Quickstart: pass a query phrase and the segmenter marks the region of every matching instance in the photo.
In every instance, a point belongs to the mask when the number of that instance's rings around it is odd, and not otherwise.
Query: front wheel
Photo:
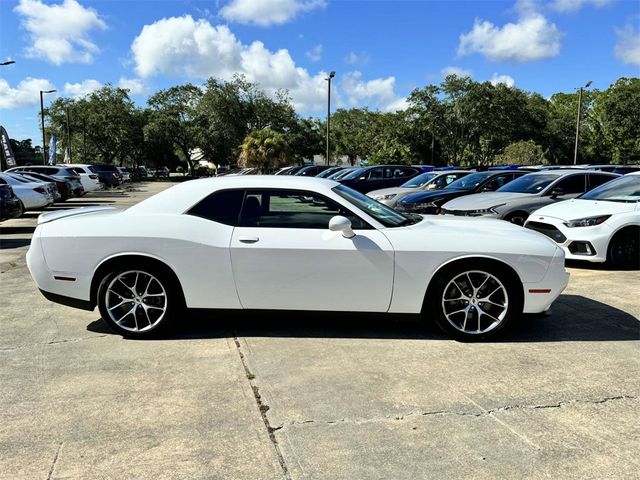
[[[620,269],[636,269],[640,268],[640,250],[639,245],[640,229],[635,229],[631,228],[622,231],[616,234],[611,241],[609,246],[607,258],[608,262],[613,268]]]
[[[501,267],[489,262],[479,262],[478,264],[459,266],[449,269],[437,276],[434,289],[430,289],[428,302],[429,312],[441,329],[450,336],[458,340],[469,341],[487,340],[494,337],[506,328],[513,318],[522,313],[522,287],[519,279],[505,267]]]
[[[110,273],[104,277],[99,287],[97,297],[100,314],[109,327],[117,333],[130,338],[146,338],[151,337],[164,330],[170,325],[177,310],[178,304],[178,298],[173,284],[165,273],[158,269],[146,267],[135,269],[119,269]]]

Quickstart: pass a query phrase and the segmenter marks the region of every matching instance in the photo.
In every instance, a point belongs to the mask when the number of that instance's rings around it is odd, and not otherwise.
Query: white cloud
[[[628,26],[616,30],[618,41],[615,47],[615,55],[621,62],[640,67],[640,31],[636,30],[632,25],[626,25]]]
[[[226,25],[213,26],[206,20],[194,20],[190,15],[167,18],[145,26],[132,43],[132,50],[136,73],[143,79],[158,74],[204,79],[214,77],[229,80],[236,73],[243,74],[251,81],[257,83],[271,95],[278,89],[288,89],[296,109],[304,112],[321,111],[325,106],[327,90],[327,72],[321,71],[314,74],[296,64],[286,49],[270,51],[259,40],[247,45],[239,41]],[[394,95],[376,104],[386,106],[398,98]],[[358,98],[375,100],[379,97],[365,95]],[[340,91],[336,90],[336,100],[340,101]],[[372,81],[384,82],[380,79]]]
[[[85,96],[92,92],[101,88],[102,84],[98,80],[92,79],[88,79],[81,82],[75,83],[65,83],[64,88],[64,94],[73,98],[80,98]]]
[[[306,12],[326,6],[326,0],[231,0],[231,2],[222,8],[219,13],[226,20],[243,24],[249,24],[261,26],[265,26],[288,23],[300,13]]]
[[[92,61],[94,56],[99,50],[95,43],[90,40],[89,33],[93,30],[106,30],[106,23],[102,20],[94,9],[84,7],[75,0],[65,0],[60,4],[46,4],[39,0],[21,0],[13,10],[22,17],[21,26],[28,31],[31,43],[26,52],[29,57],[45,59],[56,65],[60,65],[64,63],[88,63]]]
[[[144,83],[141,79],[133,78],[129,79],[121,77],[118,83],[118,87],[128,90],[130,95],[140,95],[146,93],[146,88]]]
[[[365,52],[358,53],[351,51],[344,59],[345,63],[352,65],[356,65],[363,66],[369,63],[370,59],[368,54]]]
[[[493,73],[493,74],[490,80],[489,80],[491,84],[495,86],[499,84],[503,84],[507,86],[508,87],[512,87],[516,84],[514,78],[508,75],[503,75],[505,74],[500,75],[497,73]]]
[[[442,77],[445,78],[450,75],[455,75],[459,77],[472,77],[473,75],[471,70],[465,69],[458,67],[452,66],[448,66],[441,70]]]
[[[406,99],[398,96],[395,92],[395,77],[380,78],[366,81],[362,80],[362,74],[358,71],[353,71],[344,75],[340,84],[341,89],[347,97],[350,106],[356,106],[364,103],[373,107],[388,111],[396,111],[406,108]]]
[[[56,88],[49,80],[38,78],[27,77],[23,80],[13,89],[5,79],[0,79],[0,109],[9,109],[39,104],[40,99],[39,94],[40,91],[52,90]]]
[[[457,54],[461,56],[477,53],[481,54],[493,61],[506,61],[523,63],[557,56],[560,51],[561,39],[563,35],[556,26],[535,10],[535,4],[529,0],[522,0],[516,3],[516,10],[519,15],[519,20],[515,23],[508,23],[503,26],[499,27],[488,21],[476,20],[471,31],[461,35]]]
[[[574,12],[580,10],[583,6],[588,5],[592,5],[597,7],[601,7],[605,5],[610,4],[613,0],[554,0],[551,5],[554,10],[561,12]]]
[[[308,50],[305,54],[310,60],[316,62],[321,60],[323,51],[323,46],[320,44],[313,46],[309,51]]]

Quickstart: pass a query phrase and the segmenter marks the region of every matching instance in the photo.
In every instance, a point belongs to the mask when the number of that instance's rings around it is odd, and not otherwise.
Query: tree
[[[531,140],[524,141],[520,141],[510,144],[505,148],[503,153],[495,157],[493,163],[500,165],[538,165],[547,163],[542,147]]]
[[[306,160],[311,160],[316,155],[323,154],[325,150],[325,138],[321,130],[321,121],[310,119],[300,119],[286,135],[286,140],[290,147],[293,161],[298,164],[302,164]]]
[[[291,158],[289,147],[283,134],[267,129],[252,131],[245,139],[242,145],[238,165],[242,167],[252,167],[257,168],[263,173],[271,171],[288,164]]]
[[[147,141],[156,145],[160,144],[169,145],[179,153],[182,160],[188,164],[190,171],[194,172],[196,162],[191,160],[191,152],[198,147],[203,135],[202,128],[198,115],[199,104],[202,98],[202,92],[199,88],[191,84],[186,84],[159,91],[150,97],[148,103],[150,110],[149,120],[144,129],[144,136]]]
[[[354,165],[358,158],[363,159],[367,159],[370,151],[371,131],[371,127],[375,114],[366,109],[359,109],[355,108],[350,110],[342,109],[338,109],[331,117],[330,145],[333,146],[332,150],[339,156],[347,156],[350,165]]]

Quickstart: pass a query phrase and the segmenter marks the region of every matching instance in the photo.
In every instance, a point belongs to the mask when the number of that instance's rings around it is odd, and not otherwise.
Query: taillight
[[[37,187],[33,189],[33,190],[41,194],[45,194],[47,193],[45,189],[41,187]]]
[[[91,174],[90,173],[89,178],[94,180],[98,179],[98,176],[96,175]]]

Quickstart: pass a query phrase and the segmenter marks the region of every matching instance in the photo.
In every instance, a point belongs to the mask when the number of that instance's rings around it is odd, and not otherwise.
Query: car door
[[[309,191],[259,189],[246,191],[239,226],[234,229],[230,246],[232,267],[238,295],[244,309],[284,309],[385,312],[389,307],[393,284],[394,256],[392,246],[386,237],[352,212],[324,196]],[[328,229],[329,220],[337,214],[350,218],[356,237],[346,238],[339,232],[333,232]]]

